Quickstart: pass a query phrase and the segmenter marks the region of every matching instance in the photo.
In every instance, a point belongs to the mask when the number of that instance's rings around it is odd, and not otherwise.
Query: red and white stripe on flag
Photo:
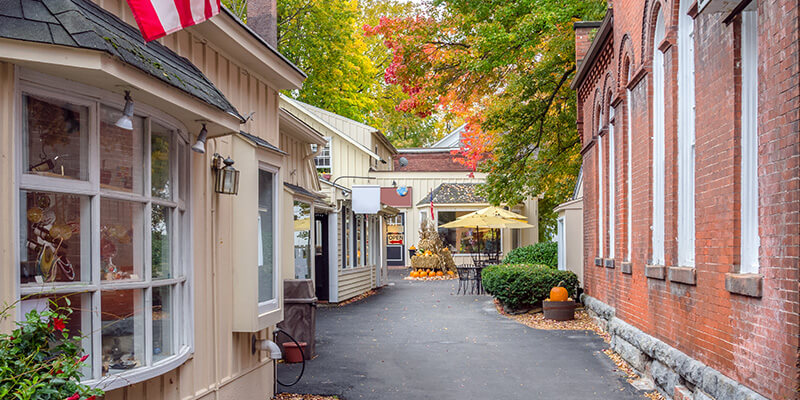
[[[145,41],[151,41],[190,26],[200,23],[219,13],[220,9],[220,0],[127,0]]]

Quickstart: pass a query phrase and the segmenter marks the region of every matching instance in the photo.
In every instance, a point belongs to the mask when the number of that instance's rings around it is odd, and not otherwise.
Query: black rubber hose
[[[290,384],[286,384],[277,379],[277,361],[276,364],[276,375],[275,379],[278,384],[285,387],[289,387],[293,386],[299,382],[302,377],[304,373],[305,365],[305,359],[304,354],[302,348],[298,342],[290,335],[286,332],[280,329],[276,329],[274,332],[274,339],[277,344],[277,337],[278,333],[282,333],[285,335],[295,343],[301,353],[302,360],[302,366],[300,374],[294,382]]]

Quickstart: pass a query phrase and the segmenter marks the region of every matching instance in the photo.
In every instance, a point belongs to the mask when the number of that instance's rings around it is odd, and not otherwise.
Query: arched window
[[[608,249],[608,258],[615,259],[615,209],[615,148],[614,125],[612,121],[614,118],[614,108],[609,105],[608,114],[609,119],[608,130]]]
[[[603,118],[600,106],[598,104],[596,113],[597,117],[596,125],[597,127],[597,174],[598,210],[598,226],[597,230],[598,234],[598,258],[604,258],[604,248],[605,244],[604,237],[604,198],[603,194],[604,190],[603,179],[604,172],[603,165],[603,151],[602,136],[600,136]]]
[[[632,187],[632,122],[633,118],[632,113],[632,91],[626,87],[626,109],[627,125],[626,129],[627,141],[627,182],[626,186],[627,192],[627,238],[626,242],[627,248],[627,261],[631,262],[632,256]],[[632,78],[632,66],[628,58],[625,63],[626,69],[626,86]]]
[[[680,9],[678,23],[678,172],[678,218],[677,222],[678,232],[678,265],[683,266],[694,266],[695,240],[695,170],[695,89],[694,46],[694,20],[688,14],[691,0],[680,0]]]
[[[664,73],[664,55],[658,48],[665,35],[665,26],[663,10],[659,10],[656,19],[654,38],[652,45],[653,57],[653,99],[652,103],[653,111],[653,166],[652,195],[653,199],[652,244],[652,256],[651,263],[655,265],[661,265],[665,264],[664,249],[664,222],[665,216],[664,212],[665,178],[665,146]]]

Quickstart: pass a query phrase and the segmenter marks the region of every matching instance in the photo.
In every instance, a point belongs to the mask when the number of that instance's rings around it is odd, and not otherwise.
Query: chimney
[[[601,25],[601,21],[578,21],[573,24],[575,35],[576,66],[579,66],[588,52],[594,38],[597,30]]]
[[[277,0],[247,0],[247,25],[262,37],[268,43],[272,46],[277,49]]]

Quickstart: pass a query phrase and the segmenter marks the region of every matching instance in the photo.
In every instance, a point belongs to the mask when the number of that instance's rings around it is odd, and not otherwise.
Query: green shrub
[[[544,265],[506,264],[487,266],[482,273],[482,279],[484,288],[508,308],[517,309],[528,307],[549,297],[550,290],[562,281],[570,296],[574,298],[579,284],[577,276],[573,272],[556,270]]]
[[[504,264],[531,264],[544,265],[556,268],[558,264],[557,252],[557,243],[553,242],[540,242],[533,245],[521,247],[515,249],[509,252],[502,262]]]

